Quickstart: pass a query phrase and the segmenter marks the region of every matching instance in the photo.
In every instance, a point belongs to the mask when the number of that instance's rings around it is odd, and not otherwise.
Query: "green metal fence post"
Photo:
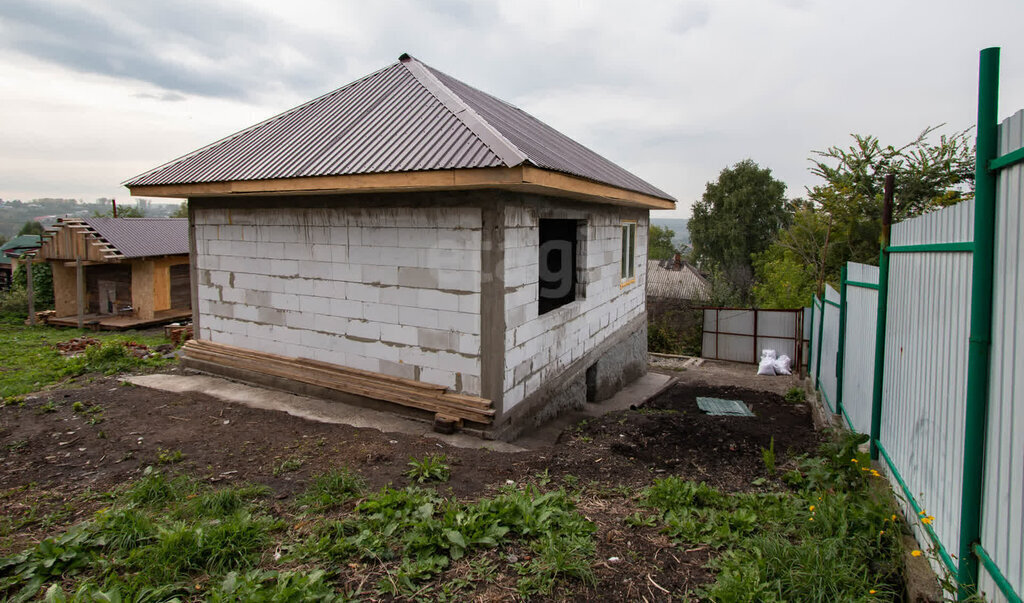
[[[836,380],[837,384],[836,405],[836,414],[843,414],[843,400],[845,349],[846,329],[847,299],[847,266],[844,264],[841,268],[840,290],[839,327],[838,346],[836,362]]]
[[[812,374],[811,367],[811,360],[815,351],[813,330],[814,324],[816,300],[816,295],[812,296],[811,313],[810,328],[810,332],[808,335],[808,357],[807,355],[808,372]]]
[[[893,210],[893,202],[895,179],[894,175],[890,174],[885,177],[879,269],[878,306],[876,328],[876,341],[870,439],[870,458],[875,461],[879,459],[878,445],[880,433],[885,352],[885,340],[887,312],[889,270],[889,254],[888,250]]]
[[[999,64],[999,48],[988,48],[981,51],[980,61],[975,188],[974,241],[975,245],[972,266],[970,333],[968,355],[963,474],[959,541],[958,596],[962,600],[972,595],[978,583],[978,560],[972,547],[980,541],[982,489],[987,415],[992,320],[991,315],[992,304],[996,175],[989,167],[989,162],[997,156]]]
[[[821,304],[820,308],[821,312],[818,323],[819,323],[818,340],[816,348],[816,356],[815,365],[816,369],[815,382],[815,390],[820,389],[821,361],[823,333],[823,329],[825,314],[824,292],[821,299]]]

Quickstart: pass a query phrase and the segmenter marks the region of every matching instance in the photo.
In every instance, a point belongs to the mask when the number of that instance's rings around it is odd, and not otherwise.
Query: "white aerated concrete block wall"
[[[448,386],[468,394],[480,394],[480,312],[481,210],[472,208],[195,209],[195,228],[201,339],[294,357],[301,357]]]
[[[539,218],[536,208],[529,206],[509,207],[505,211],[505,307],[506,318],[504,390],[504,408],[506,412],[538,389],[542,383],[564,371],[569,365],[589,352],[635,317],[645,313],[645,296],[648,211],[592,205],[582,217],[571,213],[553,213],[550,218],[586,219],[585,235],[579,241],[578,261],[584,278],[578,279],[576,301],[539,316]],[[637,220],[634,282],[623,287],[621,278],[622,220]]]

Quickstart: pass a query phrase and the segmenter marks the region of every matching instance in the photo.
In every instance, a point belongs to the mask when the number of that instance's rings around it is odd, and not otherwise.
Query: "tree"
[[[779,232],[774,243],[766,250],[754,256],[755,284],[752,291],[755,303],[758,307],[771,308],[796,308],[805,306],[814,293],[823,268],[822,263],[825,259],[832,258],[831,264],[836,264],[835,255],[830,256],[825,253],[826,239],[831,243],[828,218],[811,204],[799,201],[794,202],[796,210],[790,226]]]
[[[42,235],[44,232],[44,226],[39,222],[34,220],[30,220],[25,223],[17,234],[18,236],[28,234]]]
[[[813,151],[811,171],[825,182],[808,190],[809,202],[797,202],[792,223],[780,232],[770,248],[757,256],[754,264],[756,284],[753,289],[755,300],[764,307],[794,307],[807,305],[820,277],[837,286],[841,267],[848,261],[877,264],[881,230],[881,213],[885,175],[895,174],[894,221],[900,221],[971,198],[973,194],[974,153],[967,129],[949,136],[941,135],[936,143],[928,141],[937,128],[931,126],[910,142],[900,147],[883,146],[875,136],[852,135],[855,143],[846,149],[834,146],[822,151]]]
[[[900,147],[883,146],[875,136],[853,134],[854,144],[845,149],[835,146],[822,151],[814,151],[811,172],[826,182],[810,189],[809,196],[833,221],[830,254],[835,253],[846,260],[876,264],[881,230],[881,211],[885,175],[895,174],[894,205],[894,223],[973,198],[974,172],[974,150],[967,129],[949,136],[941,135],[934,145],[929,139],[939,126],[926,128],[912,141]]]
[[[667,227],[661,227],[653,224],[649,227],[648,238],[648,251],[647,255],[648,259],[661,260],[672,259],[677,252],[672,243],[672,241],[675,236],[675,232]]]
[[[138,202],[135,207],[128,205],[122,205],[117,208],[117,218],[140,218],[146,215],[145,209],[146,205]],[[93,217],[104,218],[114,217],[112,204],[110,208],[102,211],[96,209],[93,213]]]
[[[790,211],[784,196],[786,185],[772,177],[770,169],[761,167],[748,159],[722,170],[717,182],[709,182],[701,200],[695,204],[689,226],[695,259],[706,270],[720,274],[733,288],[744,302],[748,300],[753,280],[752,255],[764,251],[772,242],[776,233],[788,223]]]
[[[179,207],[172,212],[168,217],[175,218],[188,218],[188,202],[186,201],[181,203]]]

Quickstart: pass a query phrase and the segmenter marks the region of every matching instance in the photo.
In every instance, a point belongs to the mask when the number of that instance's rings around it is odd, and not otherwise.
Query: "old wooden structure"
[[[51,263],[56,314],[48,320],[51,324],[117,330],[160,324],[191,317],[190,276],[188,240],[188,221],[183,219],[124,218],[64,218],[45,233],[37,258]]]

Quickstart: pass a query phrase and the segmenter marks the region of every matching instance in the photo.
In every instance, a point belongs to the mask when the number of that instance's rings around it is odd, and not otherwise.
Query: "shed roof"
[[[673,260],[648,260],[648,266],[646,280],[647,285],[646,292],[648,297],[657,298],[702,301],[710,300],[710,283],[690,264],[683,262],[677,266]]]
[[[674,207],[673,197],[517,108],[426,65],[404,54],[400,61],[345,86],[136,177],[124,183],[136,194],[187,195],[282,191],[279,180],[435,171],[534,168],[604,185],[598,193],[614,198],[613,190],[635,193],[619,198],[646,201],[653,207]],[[366,180],[291,183],[289,190],[308,185],[307,191],[345,188]],[[520,182],[502,175],[502,182],[550,186],[553,180],[525,172]],[[456,179],[431,181],[420,188],[459,188]],[[201,187],[197,184],[250,182],[245,188]],[[474,183],[477,188],[490,181],[478,174]]]
[[[9,257],[9,255],[18,256],[26,252],[34,250],[39,248],[41,244],[41,239],[40,235],[32,234],[23,234],[15,237],[0,246],[0,255]]]
[[[133,258],[189,254],[188,220],[184,218],[61,218],[55,226],[44,234],[41,257],[49,259],[93,259],[97,261],[114,261]],[[64,238],[57,237],[64,231]]]
[[[188,219],[184,218],[88,218],[81,220],[86,224],[127,258],[185,254],[189,254]]]

